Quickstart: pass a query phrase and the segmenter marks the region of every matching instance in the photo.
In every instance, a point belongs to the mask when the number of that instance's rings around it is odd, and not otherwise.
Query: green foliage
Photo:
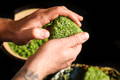
[[[102,71],[94,67],[89,67],[88,70],[85,75],[84,80],[110,80],[109,76],[107,75]]]

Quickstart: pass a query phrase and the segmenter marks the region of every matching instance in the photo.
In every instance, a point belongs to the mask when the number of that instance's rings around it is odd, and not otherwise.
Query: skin
[[[60,70],[69,66],[74,61],[81,50],[82,46],[82,45],[89,37],[88,33],[84,32],[80,33],[79,33],[70,37],[58,39],[49,40],[49,41],[39,48],[35,55],[31,56],[26,62],[24,65],[13,78],[12,80],[42,80],[48,75],[56,72]],[[0,40],[7,41],[12,41],[16,43],[17,44],[24,44],[28,42],[32,39],[41,39],[48,38],[50,34],[49,33],[48,31],[44,29],[41,29],[39,28],[48,23],[52,20],[53,20],[60,15],[67,16],[73,20],[74,22],[80,26],[81,25],[80,22],[81,21],[83,20],[83,17],[82,17],[63,6],[56,6],[58,7],[53,7],[45,9],[40,9],[28,16],[18,21],[14,21],[10,19],[5,19],[1,18],[0,21]]]
[[[80,26],[82,24],[79,22],[83,20],[83,17],[71,11],[65,7],[63,6],[56,6],[58,7],[53,7],[45,9],[40,9],[38,10],[32,14],[20,20],[16,21],[9,19],[5,19],[1,18],[0,21],[0,25],[5,27],[0,27],[0,31],[1,31],[0,35],[1,37],[0,39],[6,41],[12,41],[16,43],[17,44],[25,44],[30,40],[35,38],[36,39],[43,39],[49,37],[49,35],[50,35],[48,31],[44,29],[41,29],[39,28],[46,24],[50,22],[52,20],[61,15],[70,17],[74,22]]]

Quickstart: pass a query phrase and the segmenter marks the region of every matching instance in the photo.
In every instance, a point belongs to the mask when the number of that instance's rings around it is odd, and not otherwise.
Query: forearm
[[[23,67],[13,78],[12,80],[43,80],[43,78],[44,78],[42,74],[40,75],[41,74],[34,71]]]
[[[14,20],[5,18],[0,18],[0,40],[5,41],[11,41],[12,37],[11,35],[15,35],[14,34],[11,30],[10,28],[16,25],[14,25]]]
[[[29,58],[24,65],[18,72],[17,74],[16,72],[16,74],[13,78],[12,80],[43,80],[48,74],[46,71],[45,65],[44,67],[43,64],[45,63],[41,63],[39,60],[40,64],[37,64],[35,59],[35,61],[30,58]],[[31,60],[32,60],[32,61],[31,62]],[[37,62],[38,62],[38,61],[37,60]],[[40,65],[40,66],[39,67],[39,65]]]

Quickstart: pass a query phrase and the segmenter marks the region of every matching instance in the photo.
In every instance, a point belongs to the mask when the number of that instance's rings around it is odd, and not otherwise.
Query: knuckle
[[[61,10],[67,8],[64,6],[57,6],[56,8],[57,10]]]
[[[42,13],[38,11],[39,12],[35,13],[33,17],[37,18],[38,19],[43,19],[47,16],[44,16],[47,14],[43,13]]]
[[[38,19],[42,19],[42,20],[46,17],[42,14],[36,14],[36,16]]]
[[[66,9],[66,7],[64,6],[59,6],[63,9]]]
[[[54,10],[59,11],[62,9],[60,7],[55,7],[57,8]]]
[[[39,22],[43,25],[42,26],[50,22],[49,18],[47,16],[43,15],[39,16],[41,15],[36,16],[36,19],[41,21]]]

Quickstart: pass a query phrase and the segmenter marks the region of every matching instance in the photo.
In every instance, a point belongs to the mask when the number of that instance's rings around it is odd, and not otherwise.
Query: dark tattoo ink
[[[38,80],[39,79],[39,75],[38,74],[31,71],[27,71],[25,75],[24,74],[24,79],[27,80]]]
[[[21,77],[25,80],[39,80],[39,74],[30,70],[22,69],[11,79],[13,80],[17,80],[15,79]]]

